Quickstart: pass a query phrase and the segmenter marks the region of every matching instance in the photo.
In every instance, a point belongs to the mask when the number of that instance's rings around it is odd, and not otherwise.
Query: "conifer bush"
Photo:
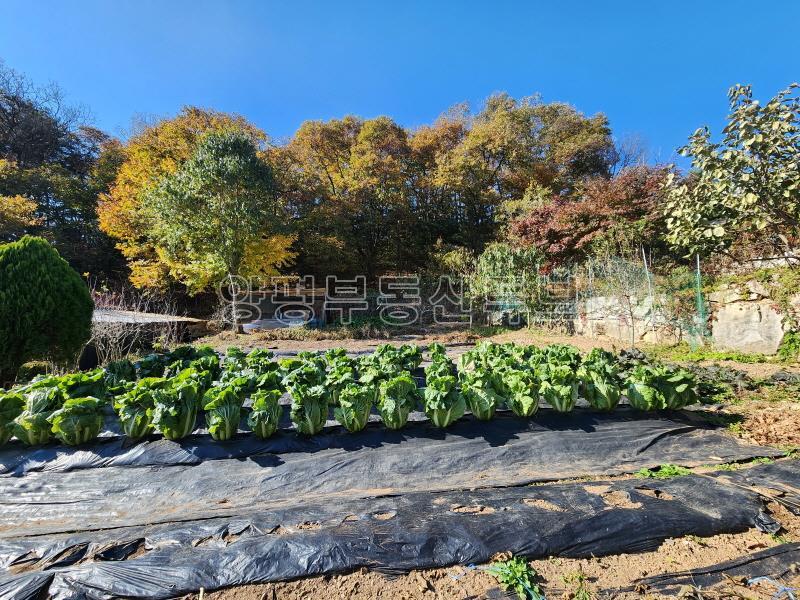
[[[88,288],[82,279],[46,240],[41,238],[26,236],[17,241],[0,246],[0,382],[12,380],[21,365],[30,360],[44,359],[59,363],[66,363],[76,358],[90,337],[93,304]]]

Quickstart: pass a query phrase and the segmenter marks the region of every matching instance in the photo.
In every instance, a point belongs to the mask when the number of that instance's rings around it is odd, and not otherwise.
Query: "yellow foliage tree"
[[[129,262],[132,283],[138,287],[161,288],[174,279],[169,274],[175,270],[170,260],[151,243],[150,234],[154,224],[154,216],[142,201],[145,193],[155,188],[164,176],[175,173],[180,166],[192,156],[202,135],[210,132],[234,130],[244,132],[257,144],[263,144],[267,138],[266,134],[239,116],[187,106],[176,118],[162,120],[152,125],[140,126],[138,131],[123,147],[124,159],[108,194],[101,195],[98,204],[98,215],[101,229],[117,240],[117,246]]]

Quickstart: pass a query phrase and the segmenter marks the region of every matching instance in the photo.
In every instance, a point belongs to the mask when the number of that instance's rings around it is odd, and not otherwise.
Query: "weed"
[[[736,471],[748,465],[765,464],[770,464],[774,462],[774,460],[768,457],[761,457],[742,463],[725,463],[717,465],[711,465],[711,468],[718,471]]]
[[[691,535],[689,535],[685,536],[685,539],[703,547],[704,547],[708,546],[708,542],[702,538],[698,536],[689,534]]]
[[[569,592],[567,597],[573,600],[592,600],[593,596],[587,585],[587,580],[585,574],[580,570],[566,574],[562,578],[565,584],[571,586],[575,586],[575,589],[571,592]]]
[[[773,534],[770,534],[770,539],[777,544],[785,544],[790,543],[790,542],[789,538],[785,535],[775,533],[771,533]]]
[[[544,595],[534,580],[539,576],[523,557],[512,557],[508,560],[496,562],[488,568],[488,572],[495,576],[503,589],[507,591],[514,591],[520,600],[544,600]]]
[[[684,467],[672,464],[664,464],[654,469],[643,468],[635,473],[636,476],[642,478],[668,479],[683,476],[690,475],[692,471]]]

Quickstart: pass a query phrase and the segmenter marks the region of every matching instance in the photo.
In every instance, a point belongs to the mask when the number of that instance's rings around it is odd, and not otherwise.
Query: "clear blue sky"
[[[517,97],[540,92],[545,100],[568,101],[586,113],[605,112],[617,136],[633,132],[646,138],[654,160],[673,161],[675,150],[697,126],[708,124],[718,130],[726,112],[726,89],[734,83],[753,83],[757,97],[767,98],[792,81],[800,80],[800,1],[674,0],[669,2],[625,1],[401,1],[336,2],[208,0],[4,0],[0,14],[0,58],[37,82],[58,81],[71,100],[91,108],[96,125],[115,135],[124,135],[134,115],[174,115],[184,104],[240,113],[278,139],[291,135],[303,120],[338,117],[350,113],[368,117],[385,114],[410,127],[429,122],[450,105],[465,100],[476,106],[493,91],[506,91]]]

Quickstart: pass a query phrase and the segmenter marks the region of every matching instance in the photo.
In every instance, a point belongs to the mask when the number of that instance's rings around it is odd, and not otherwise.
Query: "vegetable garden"
[[[282,413],[279,399],[287,391],[291,399],[290,418],[299,434],[315,435],[326,425],[331,407],[336,421],[352,433],[365,428],[374,406],[385,428],[403,429],[412,410],[420,406],[433,425],[445,429],[469,410],[478,421],[492,420],[498,408],[506,408],[519,418],[535,417],[542,400],[558,413],[571,413],[580,395],[593,410],[613,411],[624,395],[632,407],[640,411],[676,410],[698,401],[694,376],[685,370],[635,361],[624,363],[607,351],[596,349],[583,356],[574,348],[562,344],[543,347],[484,343],[461,355],[457,365],[441,344],[431,344],[428,365],[421,369],[423,354],[420,347],[381,345],[374,353],[353,358],[340,348],[321,353],[302,352],[295,357],[276,360],[269,350],[255,350],[247,354],[233,347],[221,358],[210,348],[179,347],[170,352],[149,355],[134,363],[125,359],[93,371],[59,376],[42,376],[0,395],[0,442],[5,443],[13,436],[28,447],[46,444],[54,437],[66,445],[85,444],[97,436],[102,429],[104,406],[112,404],[126,437],[137,440],[156,432],[171,441],[193,433],[200,410],[212,439],[225,442],[237,434],[244,412],[249,429],[259,438],[268,438],[277,431]]]
[[[3,393],[0,492],[9,500],[0,511],[0,584],[1,598],[172,597],[193,591],[370,568],[399,571],[489,561],[496,553],[508,551],[526,556],[591,556],[653,548],[668,537],[742,531],[755,525],[761,513],[761,500],[743,484],[749,477],[761,487],[800,484],[791,460],[726,474],[740,482],[692,475],[642,485],[638,479],[600,480],[601,494],[575,478],[619,476],[672,463],[686,467],[781,457],[779,450],[750,445],[718,432],[682,408],[699,401],[702,387],[688,370],[651,362],[639,353],[581,352],[567,345],[532,346],[484,342],[459,352],[434,343],[427,347],[383,345],[364,355],[340,349],[286,355],[259,348],[248,353],[232,347],[222,357],[209,348],[185,346],[85,372],[38,377]],[[629,499],[630,506],[610,503],[618,495]]]

